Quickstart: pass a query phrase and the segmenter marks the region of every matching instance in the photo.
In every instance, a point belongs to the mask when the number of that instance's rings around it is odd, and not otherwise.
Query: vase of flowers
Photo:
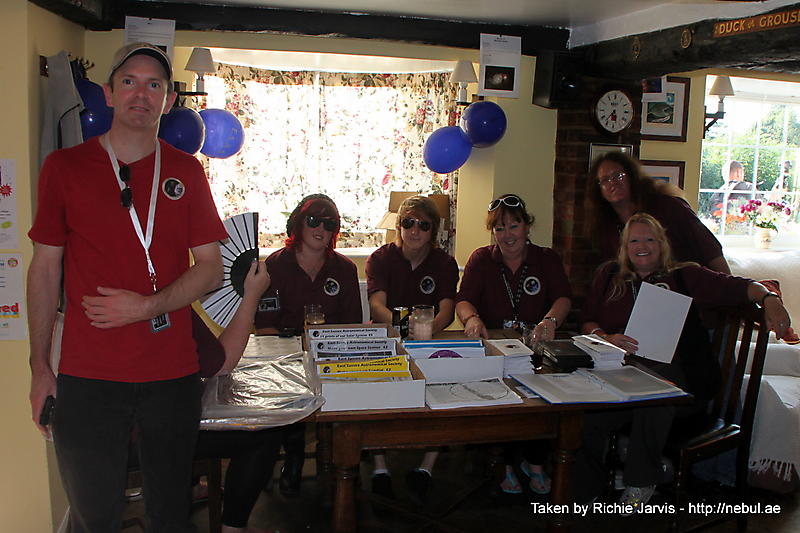
[[[766,249],[770,247],[772,242],[773,234],[778,232],[779,228],[788,218],[791,214],[791,210],[789,206],[782,201],[767,201],[756,199],[752,199],[740,207],[741,213],[753,224],[755,244],[756,248]]]

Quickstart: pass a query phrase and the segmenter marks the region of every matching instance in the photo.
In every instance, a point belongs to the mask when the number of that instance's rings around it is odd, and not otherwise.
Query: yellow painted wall
[[[0,4],[0,19],[2,26],[0,33],[2,96],[4,102],[2,126],[0,130],[0,158],[14,159],[16,167],[17,201],[20,249],[0,251],[22,252],[26,267],[30,260],[32,248],[25,235],[32,218],[31,199],[32,183],[37,172],[41,113],[39,55],[51,55],[66,47],[80,55],[83,45],[83,29],[23,0],[6,0]],[[3,377],[3,385],[0,389],[0,403],[3,407],[4,436],[0,443],[0,455],[3,459],[3,475],[0,484],[0,523],[6,531],[39,533],[52,530],[54,509],[60,506],[63,513],[63,497],[53,469],[48,470],[48,457],[52,452],[52,446],[46,443],[32,424],[28,396],[30,378],[27,341],[0,341],[0,373]],[[50,479],[54,480],[52,494]]]

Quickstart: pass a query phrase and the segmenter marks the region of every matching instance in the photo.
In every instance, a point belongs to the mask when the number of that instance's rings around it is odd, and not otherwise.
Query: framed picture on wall
[[[662,85],[663,99],[655,100],[648,99],[642,102],[642,116],[641,139],[646,140],[653,140],[685,142],[687,135],[688,109],[690,82],[689,78],[668,76],[666,83]]]
[[[651,160],[640,160],[642,170],[651,177],[657,180],[661,180],[683,189],[684,187],[685,161]]]
[[[589,167],[591,168],[592,163],[600,156],[610,152],[619,152],[624,153],[632,157],[635,157],[633,145],[623,144],[615,144],[593,143],[590,144]]]

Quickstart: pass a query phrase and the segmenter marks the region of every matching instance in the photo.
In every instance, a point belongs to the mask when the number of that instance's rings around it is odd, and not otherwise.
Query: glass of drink
[[[325,323],[325,316],[321,304],[306,304],[304,307],[304,320],[306,325],[319,325]]]
[[[540,371],[543,367],[543,353],[540,345],[541,339],[541,334],[536,329],[536,323],[523,323],[522,334],[522,340],[524,344],[532,350],[531,360],[534,371]]]
[[[418,305],[414,306],[410,323],[411,334],[414,340],[428,340],[432,338],[433,329],[434,309],[433,305]]]

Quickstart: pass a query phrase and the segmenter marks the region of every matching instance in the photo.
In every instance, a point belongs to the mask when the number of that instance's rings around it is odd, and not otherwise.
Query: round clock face
[[[612,133],[616,133],[624,129],[630,125],[633,119],[633,104],[629,96],[624,92],[620,90],[610,90],[601,95],[597,101],[594,109],[595,117],[601,127],[607,131]]]

